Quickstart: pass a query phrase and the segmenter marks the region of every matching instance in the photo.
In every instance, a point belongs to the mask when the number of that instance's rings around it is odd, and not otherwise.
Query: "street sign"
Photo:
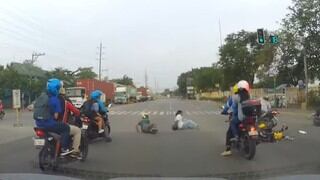
[[[21,108],[21,96],[20,89],[14,89],[13,91],[12,89],[13,104],[13,108],[17,109],[20,108]]]

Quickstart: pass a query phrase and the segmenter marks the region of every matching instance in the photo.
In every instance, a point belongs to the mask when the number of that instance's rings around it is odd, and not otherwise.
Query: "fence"
[[[273,89],[266,89],[262,88],[256,89],[251,89],[250,94],[252,98],[258,98],[266,96],[268,96],[270,100],[273,104],[278,104],[278,106],[286,107],[291,106],[300,106],[303,101],[304,103],[305,99],[305,93],[304,89],[300,89],[293,87],[287,87],[289,88],[278,89],[274,91]],[[224,100],[230,95],[230,91],[217,91],[215,92],[209,92],[201,93],[200,95],[200,99],[219,100]],[[315,93],[320,96],[320,90],[317,86],[316,88],[310,88],[309,91],[317,92]]]

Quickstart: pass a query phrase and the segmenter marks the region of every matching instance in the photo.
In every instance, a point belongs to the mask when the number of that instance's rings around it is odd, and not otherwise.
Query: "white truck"
[[[72,103],[76,108],[80,108],[87,99],[86,90],[84,87],[69,87],[71,88],[66,88],[66,97],[70,99]]]

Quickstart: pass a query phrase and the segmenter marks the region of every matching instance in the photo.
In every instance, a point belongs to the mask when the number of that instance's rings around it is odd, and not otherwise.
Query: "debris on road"
[[[289,136],[285,136],[284,139],[287,140],[293,141],[295,139],[293,137]]]
[[[305,131],[301,130],[297,131],[301,134],[306,135],[308,133]]]

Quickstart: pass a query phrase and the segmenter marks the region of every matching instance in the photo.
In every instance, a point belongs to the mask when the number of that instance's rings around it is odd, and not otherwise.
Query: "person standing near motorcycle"
[[[261,105],[261,113],[264,114],[270,111],[271,111],[271,103],[269,102],[269,98],[268,96],[264,96],[264,97],[260,99]]]
[[[47,93],[42,93],[37,99],[34,106],[34,112],[33,116],[35,120],[35,123],[37,127],[45,129],[47,131],[53,132],[61,135],[61,155],[66,155],[72,152],[68,149],[69,145],[69,141],[70,127],[66,124],[62,122],[58,121],[59,113],[62,113],[61,104],[58,98],[58,94],[61,87],[61,83],[60,80],[54,78],[48,80],[46,90],[47,88]]]
[[[1,99],[0,101],[0,117],[2,120],[5,114],[4,109],[4,107]]]
[[[220,154],[223,156],[227,156],[232,154],[231,149],[231,142],[230,140],[233,136],[231,129],[231,125],[232,109],[232,105],[235,97],[238,93],[238,88],[237,84],[235,84],[232,89],[233,94],[230,99],[229,98],[223,110],[221,113],[221,114],[225,115],[229,114],[229,124],[228,129],[226,135],[226,147],[225,151]]]
[[[70,102],[67,99],[66,101],[65,93],[65,89],[62,87],[61,86],[59,93],[59,97],[58,95],[61,104],[62,110],[62,111],[59,115],[59,120],[63,122],[68,124],[70,128],[70,135],[74,136],[73,137],[73,144],[72,142],[73,149],[72,156],[77,158],[81,158],[80,155],[80,149],[79,149],[81,138],[81,129],[75,125],[73,125],[77,122],[75,122],[72,124],[70,123],[69,118],[71,116],[70,112],[72,112],[74,116],[78,119],[79,119],[80,115],[80,111]]]

